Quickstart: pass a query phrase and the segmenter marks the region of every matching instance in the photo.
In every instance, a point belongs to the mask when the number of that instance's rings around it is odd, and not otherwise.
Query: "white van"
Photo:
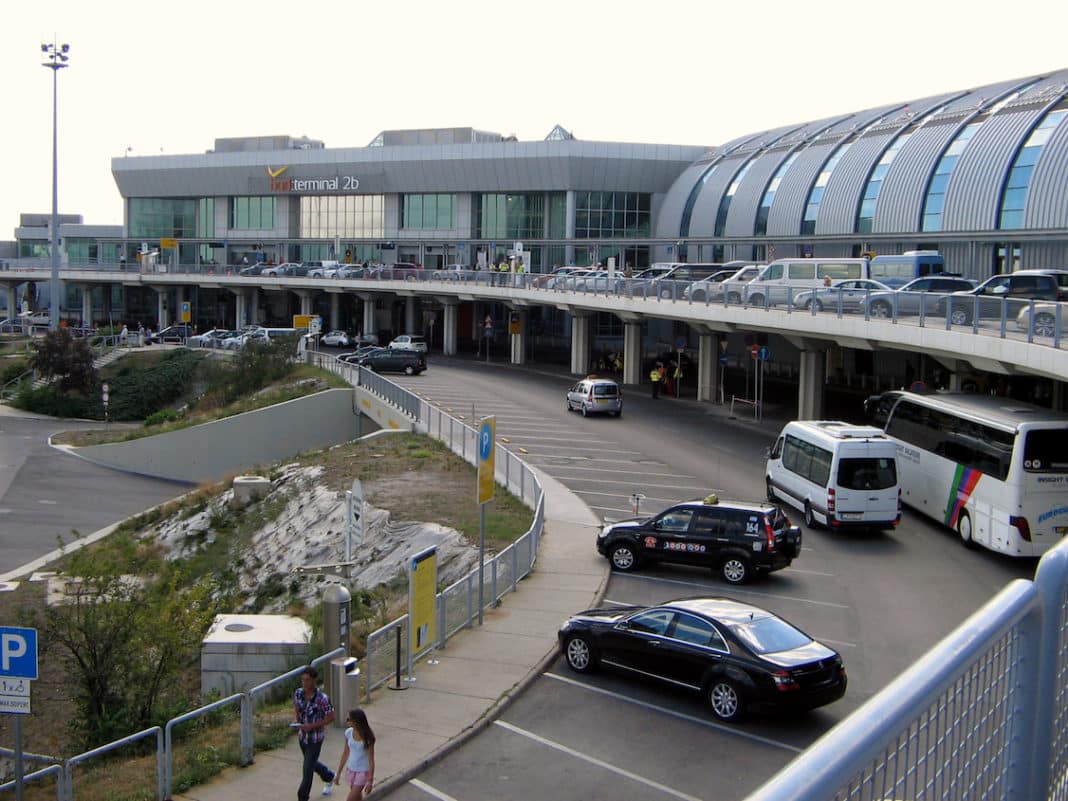
[[[793,294],[808,289],[816,288],[846,279],[870,278],[870,261],[865,258],[792,258],[777,260],[767,265],[760,274],[745,287],[745,304],[761,307],[786,304],[791,302]]]
[[[901,515],[900,493],[896,465],[896,444],[879,429],[837,421],[793,421],[786,425],[769,453],[766,468],[767,495],[770,501],[781,500],[803,512],[806,526],[889,528],[898,525]]]

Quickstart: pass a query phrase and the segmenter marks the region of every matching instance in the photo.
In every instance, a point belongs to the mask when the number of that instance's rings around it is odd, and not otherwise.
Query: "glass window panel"
[[[1034,166],[1024,166],[1022,167],[1014,167],[1010,173],[1008,187],[1013,188],[1026,188],[1029,184]]]
[[[936,214],[926,213],[923,218],[923,231],[940,231],[942,215],[940,213]]]
[[[932,179],[929,191],[930,194],[940,193],[944,193],[948,187],[949,179],[949,174],[941,174],[936,176]]]
[[[942,213],[944,206],[944,194],[938,193],[940,194],[933,194],[928,196],[926,210],[929,213]]]
[[[1020,188],[1013,188],[1006,191],[1003,203],[1003,207],[1007,210],[1019,210],[1025,207],[1028,190],[1025,186]]]
[[[1023,225],[1023,214],[1022,210],[1003,210],[1001,217],[1001,228],[1021,228]]]

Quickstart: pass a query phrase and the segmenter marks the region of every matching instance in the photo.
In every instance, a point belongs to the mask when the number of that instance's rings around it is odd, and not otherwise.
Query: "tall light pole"
[[[50,303],[50,330],[55,331],[59,326],[60,289],[59,282],[58,192],[57,167],[57,74],[60,69],[67,67],[69,44],[52,44],[42,43],[41,50],[44,55],[43,66],[52,70],[53,74],[53,137],[52,160],[52,209],[50,254],[51,258]]]

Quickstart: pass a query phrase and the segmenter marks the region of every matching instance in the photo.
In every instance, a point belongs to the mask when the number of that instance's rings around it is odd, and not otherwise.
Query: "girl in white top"
[[[350,789],[346,801],[360,801],[372,791],[375,765],[374,752],[375,736],[369,725],[366,714],[360,709],[352,709],[345,720],[350,726],[344,731],[345,743],[338,769],[335,774],[334,784],[340,784],[343,767],[345,771],[345,778]]]

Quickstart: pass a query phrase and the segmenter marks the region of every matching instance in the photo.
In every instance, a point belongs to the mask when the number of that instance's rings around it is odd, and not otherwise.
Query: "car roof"
[[[673,600],[665,603],[660,606],[706,615],[727,624],[744,624],[756,620],[776,617],[774,614],[760,607],[723,597],[694,597]]]
[[[713,503],[709,503],[704,499],[695,499],[682,502],[670,508],[686,507],[739,509],[749,511],[770,512],[776,509],[778,505],[764,501],[739,501],[727,499],[718,499]]]

